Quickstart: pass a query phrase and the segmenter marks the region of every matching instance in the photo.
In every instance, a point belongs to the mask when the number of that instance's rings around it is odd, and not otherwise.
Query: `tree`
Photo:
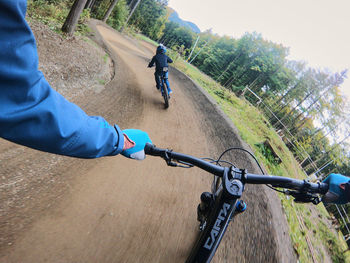
[[[62,31],[68,33],[66,34],[72,35],[74,32],[79,19],[82,12],[87,1],[88,0],[76,0],[73,5],[62,27]]]
[[[124,26],[122,27],[121,31],[123,31],[125,26],[126,25],[127,25],[135,10],[139,4],[141,0],[135,0],[137,1],[132,8],[130,13],[126,21]],[[133,4],[135,1],[132,1]]]
[[[104,14],[103,22],[106,22],[112,12],[118,1],[119,0],[113,0],[112,4],[110,5],[105,15]]]
[[[144,0],[140,2],[137,8],[134,12],[129,21],[128,24],[140,31],[145,35],[154,40],[160,39],[163,33],[167,19],[167,11],[162,2],[155,0]],[[128,6],[132,6],[133,2],[132,0]]]
[[[114,8],[112,12],[107,21],[107,24],[117,30],[120,30],[123,25],[124,25],[127,18],[129,14],[129,9],[127,4],[125,0],[118,0],[118,2]]]
[[[96,0],[88,0],[86,3],[84,8],[87,9],[91,9],[95,1]]]

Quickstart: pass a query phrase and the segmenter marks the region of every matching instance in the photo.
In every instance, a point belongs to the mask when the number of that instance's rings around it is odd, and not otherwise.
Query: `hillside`
[[[175,10],[171,10],[172,12],[169,17],[169,20],[176,23],[180,24],[182,26],[189,28],[194,32],[196,33],[200,33],[200,30],[197,25],[189,21],[182,20],[179,16],[177,12]]]

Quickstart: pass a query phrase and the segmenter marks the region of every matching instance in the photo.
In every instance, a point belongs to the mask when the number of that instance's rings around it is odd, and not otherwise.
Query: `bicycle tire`
[[[163,78],[162,82],[163,86],[163,96],[166,110],[169,106],[169,99],[168,88],[166,83]]]

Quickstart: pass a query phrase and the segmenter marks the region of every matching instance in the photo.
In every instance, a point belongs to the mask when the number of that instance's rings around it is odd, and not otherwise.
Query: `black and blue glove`
[[[145,154],[144,150],[146,143],[152,143],[147,133],[143,131],[135,129],[125,129],[127,130],[123,130],[124,136],[124,147],[122,152],[120,153],[124,156],[128,158],[139,160],[141,160],[145,159]]]
[[[332,173],[323,181],[323,183],[327,183],[329,185],[329,189],[325,196],[323,197],[322,201],[326,203],[344,204],[349,202],[350,200],[350,178],[346,176],[340,174],[336,174]]]

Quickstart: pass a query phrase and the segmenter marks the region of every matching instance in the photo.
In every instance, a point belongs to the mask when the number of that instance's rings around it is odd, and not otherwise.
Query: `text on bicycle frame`
[[[210,233],[210,236],[206,241],[204,245],[204,248],[211,250],[212,247],[216,240],[216,238],[220,232],[221,228],[221,224],[223,220],[224,221],[230,208],[230,204],[224,203],[223,206],[220,211],[213,227]]]

